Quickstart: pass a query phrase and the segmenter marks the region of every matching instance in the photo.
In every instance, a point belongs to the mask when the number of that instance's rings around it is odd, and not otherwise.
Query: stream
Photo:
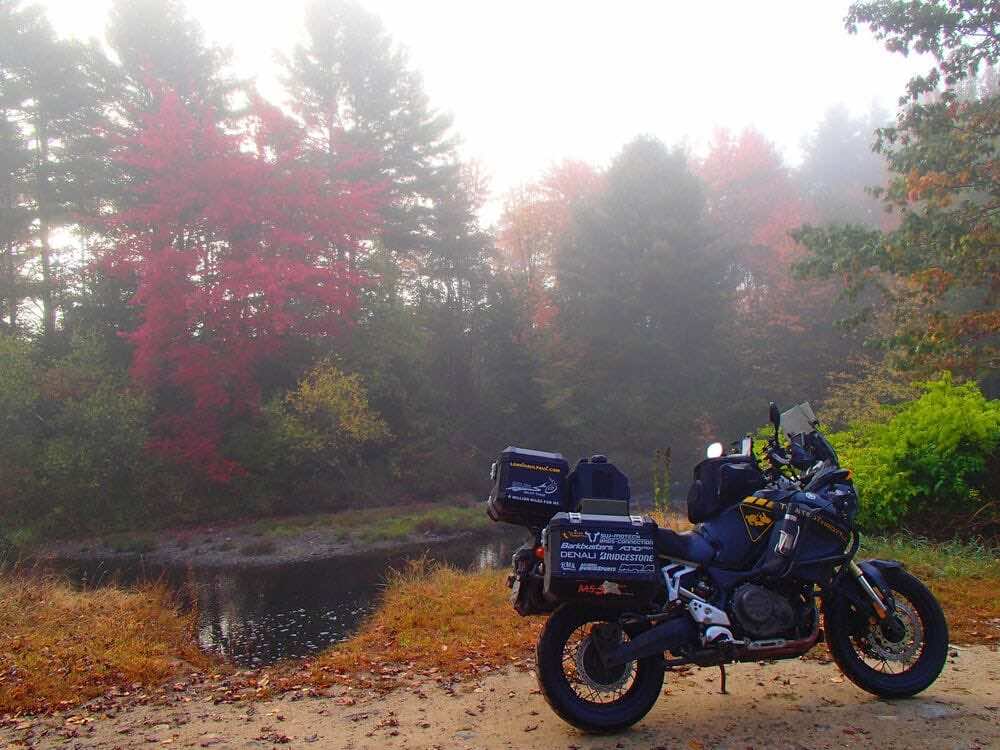
[[[266,566],[218,568],[151,567],[138,560],[61,565],[63,572],[79,585],[97,586],[110,582],[126,585],[141,581],[162,580],[181,594],[182,600],[198,609],[198,641],[205,650],[225,657],[244,667],[262,667],[283,659],[307,656],[353,635],[363,618],[375,607],[388,570],[404,568],[406,561],[424,556],[465,569],[478,570],[507,567],[514,550],[524,541],[525,531],[512,529],[500,535],[466,537],[447,542],[425,543],[373,553]]]

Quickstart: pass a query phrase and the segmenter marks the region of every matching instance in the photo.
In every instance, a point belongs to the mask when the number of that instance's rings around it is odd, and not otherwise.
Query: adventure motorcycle
[[[582,460],[572,472],[559,454],[508,448],[493,467],[490,518],[529,527],[534,539],[514,554],[511,601],[521,616],[550,614],[537,645],[537,676],[542,695],[561,718],[586,732],[615,732],[636,723],[651,709],[660,694],[666,670],[683,665],[720,668],[724,693],[726,663],[793,658],[807,653],[824,635],[836,665],[856,685],[885,699],[911,696],[931,686],[945,665],[949,626],[933,594],[897,561],[854,559],[861,541],[853,523],[859,501],[848,470],[843,469],[807,403],[781,414],[772,402],[769,417],[775,429],[758,459],[749,435],[727,456],[718,442],[709,447],[709,457],[697,465],[686,505],[694,530],[680,533],[628,512],[628,479],[602,456]],[[562,490],[545,493],[554,481]]]

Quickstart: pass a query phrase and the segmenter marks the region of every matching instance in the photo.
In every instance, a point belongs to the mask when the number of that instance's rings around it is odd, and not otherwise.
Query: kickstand
[[[728,694],[727,691],[727,682],[725,665],[719,665],[720,671],[721,682],[720,689],[720,693],[724,695]]]

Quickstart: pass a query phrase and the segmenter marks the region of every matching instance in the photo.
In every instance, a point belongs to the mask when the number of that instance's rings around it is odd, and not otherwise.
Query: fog
[[[453,115],[464,155],[483,164],[494,196],[483,214],[488,223],[498,218],[502,194],[564,158],[606,165],[623,143],[638,134],[652,134],[670,144],[681,142],[703,154],[714,130],[757,128],[773,141],[791,164],[800,161],[802,139],[810,134],[830,106],[843,103],[853,114],[864,114],[876,103],[890,112],[909,76],[928,67],[926,59],[890,55],[866,32],[846,34],[842,20],[850,3],[844,1],[747,3],[738,0],[705,4],[658,2],[530,2],[369,0],[364,6],[379,15],[423,77],[433,106]],[[304,40],[304,0],[269,1],[205,0],[187,3],[192,16],[202,24],[208,41],[231,48],[237,73],[255,80],[261,92],[274,102],[286,101],[274,57]],[[60,34],[80,38],[103,37],[110,0],[42,0]]]
[[[0,3],[0,400],[0,474],[14,478],[0,493],[0,514],[14,529],[124,527],[321,511],[482,493],[486,466],[509,444],[579,457],[603,452],[623,468],[639,491],[677,500],[708,442],[736,440],[764,424],[770,399],[785,407],[809,400],[832,430],[887,417],[899,402],[917,397],[920,379],[946,370],[996,388],[995,275],[953,250],[989,260],[996,251],[995,173],[972,164],[950,121],[965,116],[982,154],[994,149],[998,53],[986,45],[977,71],[961,68],[948,91],[929,87],[917,111],[899,102],[913,76],[943,62],[893,52],[864,25],[846,30],[847,2],[680,3],[506,3],[296,0],[281,3],[179,0]],[[874,149],[880,130],[894,123],[903,137]]]

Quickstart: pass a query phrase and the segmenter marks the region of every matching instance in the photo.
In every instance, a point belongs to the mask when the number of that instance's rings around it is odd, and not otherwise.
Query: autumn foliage
[[[601,186],[602,178],[595,168],[583,162],[567,161],[551,168],[539,181],[522,186],[507,196],[496,242],[502,272],[506,274],[519,295],[527,302],[534,326],[544,328],[553,323],[557,311],[552,291],[558,280],[553,266],[560,243],[571,229],[572,213],[574,205],[593,196]]]
[[[258,101],[248,125],[236,134],[222,131],[208,111],[195,111],[167,90],[154,109],[139,116],[139,127],[121,143],[115,158],[130,178],[130,204],[105,221],[114,246],[101,260],[111,273],[135,285],[131,303],[137,308],[139,325],[124,334],[134,346],[132,375],[154,395],[160,408],[153,448],[214,478],[224,482],[241,469],[221,453],[219,445],[228,419],[254,412],[260,403],[259,367],[280,356],[291,337],[335,337],[349,325],[363,277],[350,271],[343,259],[374,226],[380,202],[380,186],[344,180],[301,160],[307,134],[275,108]]]
[[[737,311],[746,322],[762,326],[776,326],[786,333],[803,332],[803,290],[797,289],[787,269],[804,251],[790,236],[790,232],[813,217],[816,213],[802,194],[776,147],[757,131],[750,129],[734,135],[726,131],[716,132],[707,157],[699,163],[698,172],[705,183],[712,223],[735,251],[732,257],[743,275],[737,283],[735,301]]]

